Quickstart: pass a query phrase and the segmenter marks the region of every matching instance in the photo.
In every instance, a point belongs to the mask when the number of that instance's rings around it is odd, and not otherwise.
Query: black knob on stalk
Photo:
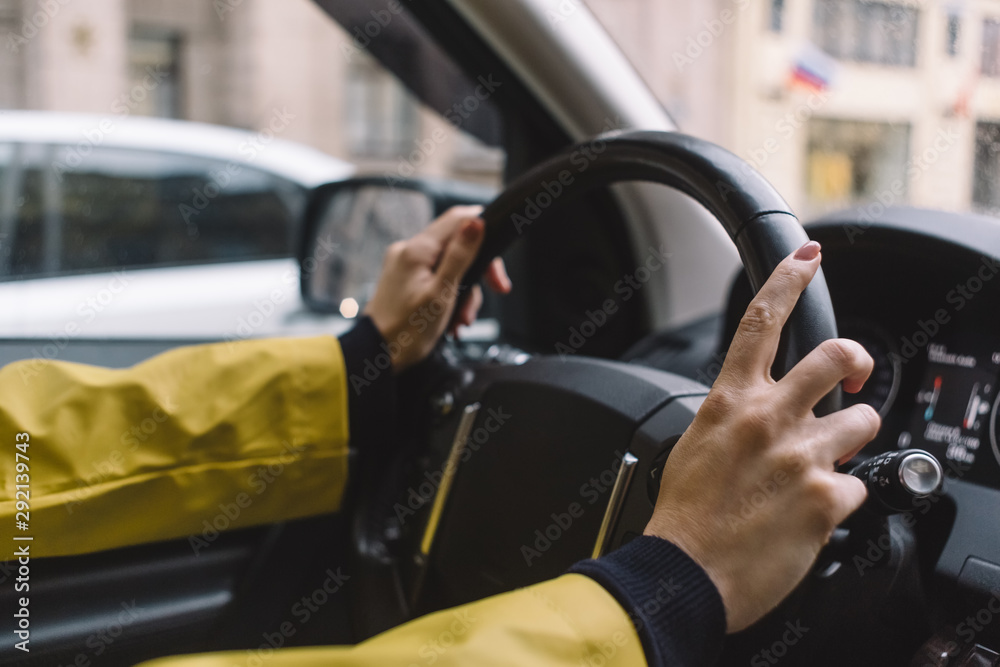
[[[879,455],[863,463],[849,473],[863,481],[868,489],[869,496],[866,506],[882,514],[894,514],[913,509],[913,501],[918,498],[930,496],[940,488],[944,477],[942,467],[935,457],[926,451],[915,449],[909,449]]]

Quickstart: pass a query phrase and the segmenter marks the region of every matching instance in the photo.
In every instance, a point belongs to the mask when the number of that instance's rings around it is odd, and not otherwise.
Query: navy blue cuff
[[[388,447],[393,435],[392,430],[395,414],[396,392],[396,378],[384,340],[371,318],[364,315],[353,328],[339,337],[345,363],[347,380],[350,442],[358,449],[360,458],[377,457],[377,452]]]
[[[643,536],[635,539],[623,547],[597,560],[582,561],[574,565],[569,571],[589,576],[606,588],[630,616],[640,636],[649,667],[703,667],[714,664],[720,656],[726,629],[725,609],[717,589],[704,570],[676,545],[656,537]]]

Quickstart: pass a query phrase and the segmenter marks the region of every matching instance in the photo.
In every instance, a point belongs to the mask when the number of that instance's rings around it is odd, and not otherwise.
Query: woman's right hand
[[[859,404],[818,419],[811,411],[817,402],[841,382],[847,392],[858,392],[873,369],[873,360],[859,343],[842,339],[825,341],[776,383],[770,375],[782,328],[801,294],[821,265],[820,246],[812,241],[781,262],[750,305],[738,328],[721,372],[694,421],[674,448],[664,471],[656,507],[644,533],[672,541],[702,566],[718,588],[726,609],[728,631],[736,632],[755,622],[787,596],[805,576],[835,527],[863,504],[867,491],[860,480],[834,471],[835,462],[848,460],[875,437],[880,427],[880,418],[872,407]]]

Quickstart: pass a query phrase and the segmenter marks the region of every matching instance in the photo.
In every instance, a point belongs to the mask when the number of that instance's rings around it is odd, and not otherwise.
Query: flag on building
[[[820,92],[830,87],[835,77],[837,66],[836,60],[813,44],[808,43],[801,50],[799,54],[793,62],[788,84],[790,89],[802,89],[811,92]]]

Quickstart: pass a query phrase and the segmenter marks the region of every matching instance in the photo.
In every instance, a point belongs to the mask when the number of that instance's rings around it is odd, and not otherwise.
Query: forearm
[[[640,538],[623,549],[598,561],[586,561],[575,568],[588,576],[572,573],[547,582],[419,618],[355,646],[300,648],[277,651],[267,659],[272,667],[299,667],[434,664],[443,666],[460,665],[576,666],[580,665],[702,667],[715,663],[726,627],[720,598],[704,572],[674,546],[656,538]],[[221,653],[154,660],[142,667],[227,667],[244,654]]]
[[[442,667],[474,665],[569,667],[596,665],[631,667],[644,664],[642,646],[630,620],[607,591],[588,577],[571,574],[547,582],[420,618],[352,647],[321,647],[278,651],[268,657],[268,665],[275,667],[297,667],[434,664]],[[227,667],[245,658],[245,653],[219,653],[207,655],[163,659],[145,663],[143,667]]]
[[[204,533],[220,515],[229,528],[242,527],[338,510],[347,478],[348,444],[347,388],[340,344],[332,337],[249,341],[177,348],[128,369],[115,370],[55,361],[13,363],[0,370],[0,431],[10,434],[24,432],[30,435],[31,523],[37,534],[31,554],[39,556],[69,555]],[[14,472],[4,469],[0,517],[14,517]]]

